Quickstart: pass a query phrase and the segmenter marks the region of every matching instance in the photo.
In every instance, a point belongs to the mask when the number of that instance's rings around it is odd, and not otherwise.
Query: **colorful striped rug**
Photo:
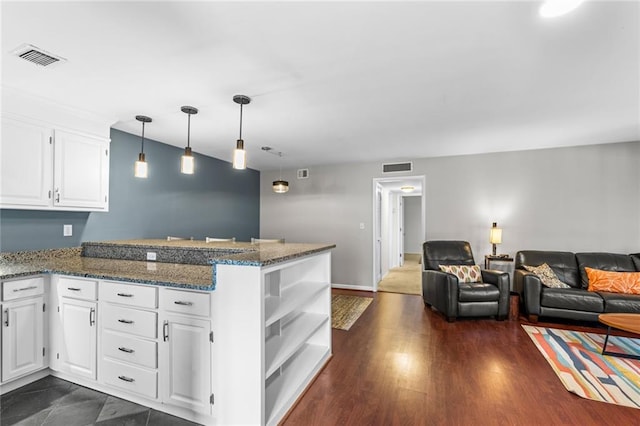
[[[640,361],[611,356],[601,356],[605,335],[549,328],[521,325],[537,347],[547,360],[568,391],[584,398],[636,408],[640,408]],[[640,338],[609,337],[607,351],[640,354]]]

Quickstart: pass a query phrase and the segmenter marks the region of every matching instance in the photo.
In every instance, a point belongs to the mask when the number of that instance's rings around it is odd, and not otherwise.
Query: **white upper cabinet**
[[[109,198],[109,142],[110,122],[87,113],[59,105],[28,95],[3,88],[2,97],[3,107],[0,146],[0,208],[13,209],[85,211],[107,211]]]
[[[2,116],[0,146],[0,205],[31,206],[46,208],[51,205],[52,187],[53,176],[52,171],[52,128],[3,117]]]
[[[109,142],[102,139],[61,130],[55,130],[54,161],[54,192],[53,202],[55,207],[72,207],[104,210],[108,210],[109,166]]]

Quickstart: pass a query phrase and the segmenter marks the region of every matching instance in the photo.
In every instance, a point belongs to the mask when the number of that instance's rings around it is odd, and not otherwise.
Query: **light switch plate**
[[[72,236],[73,232],[73,226],[70,224],[66,224],[64,225],[63,226],[63,236],[67,237],[68,236]]]

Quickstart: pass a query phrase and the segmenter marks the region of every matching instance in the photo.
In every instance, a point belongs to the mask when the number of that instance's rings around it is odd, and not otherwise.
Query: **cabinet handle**
[[[95,323],[95,308],[91,308],[90,310],[89,321],[90,326],[94,325]]]
[[[133,297],[133,294],[119,293],[117,293],[117,296],[124,297]]]
[[[25,291],[28,290],[37,289],[37,286],[28,286],[30,287],[26,287],[18,289],[13,289],[13,292]]]
[[[5,322],[5,326],[9,327],[9,309],[7,309],[9,308],[5,309],[4,313],[6,316]]]
[[[118,322],[126,324],[133,324],[134,322],[133,320],[119,319],[118,318]]]
[[[132,378],[130,378],[122,375],[117,377],[119,378],[119,379],[124,381],[127,382],[132,382],[136,381]]]
[[[193,304],[192,302],[188,301],[174,301],[174,304],[186,306],[192,306]]]
[[[164,321],[163,326],[163,341],[165,342],[167,341],[169,337],[168,332],[168,321]]]
[[[123,352],[128,353],[130,354],[135,352],[133,351],[135,350],[124,347],[120,347],[117,349]]]
[[[81,291],[81,288],[69,287],[68,286],[68,290],[73,291]]]
[[[55,201],[58,203],[60,202],[60,192],[59,188],[57,188],[55,189],[56,197]]]

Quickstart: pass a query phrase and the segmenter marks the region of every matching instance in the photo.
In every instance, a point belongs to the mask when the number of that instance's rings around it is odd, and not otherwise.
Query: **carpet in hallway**
[[[400,267],[390,269],[388,273],[378,284],[378,291],[391,292],[396,293],[422,295],[421,282],[421,265],[420,263],[421,255],[406,253],[404,265]]]

